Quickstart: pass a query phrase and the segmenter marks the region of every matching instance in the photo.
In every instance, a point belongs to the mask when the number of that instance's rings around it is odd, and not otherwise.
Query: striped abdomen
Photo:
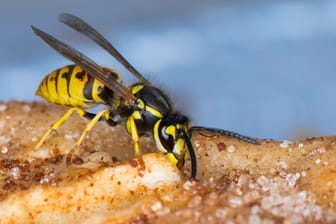
[[[114,101],[113,92],[104,87],[104,84],[97,80],[93,78],[78,65],[68,65],[54,71],[46,76],[41,82],[39,87],[35,94],[42,97],[48,101],[59,105],[83,108],[89,108],[94,106],[98,104],[103,104],[112,105]],[[108,69],[111,75],[115,76],[116,80],[120,82],[118,74],[112,70]],[[103,68],[106,70],[108,68]]]

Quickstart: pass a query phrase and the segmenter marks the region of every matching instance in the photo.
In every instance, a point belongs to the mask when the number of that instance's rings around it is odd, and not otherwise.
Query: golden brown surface
[[[101,122],[93,128],[77,151],[79,157],[70,165],[65,165],[63,155],[72,148],[87,123],[85,119],[74,114],[56,133],[51,135],[40,149],[32,152],[37,141],[55,120],[64,112],[64,108],[45,103],[7,102],[0,105],[0,223],[149,223],[221,223],[225,222],[242,223],[332,223],[336,221],[335,205],[336,137],[322,137],[299,142],[260,140],[261,146],[252,145],[224,136],[207,132],[194,133],[192,139],[196,152],[198,163],[198,174],[197,181],[192,183],[188,181],[190,163],[187,161],[183,175],[162,155],[153,152],[143,156],[145,171],[133,157],[133,147],[131,139],[122,126],[110,127]],[[150,137],[142,137],[141,142],[141,149],[147,152],[156,150]]]

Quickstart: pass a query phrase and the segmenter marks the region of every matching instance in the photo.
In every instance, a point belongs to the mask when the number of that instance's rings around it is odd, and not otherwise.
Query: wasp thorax
[[[139,83],[130,87],[132,93],[136,98],[136,107],[132,108],[130,116],[132,116],[138,128],[139,133],[145,133],[152,130],[153,126],[157,121],[171,112],[171,105],[166,95],[161,91],[155,87]]]

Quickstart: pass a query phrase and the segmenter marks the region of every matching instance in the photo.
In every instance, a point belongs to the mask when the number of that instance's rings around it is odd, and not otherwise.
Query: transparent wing
[[[69,59],[83,68],[87,72],[92,76],[102,82],[108,88],[113,91],[118,95],[122,97],[131,104],[134,104],[135,98],[128,90],[128,89],[119,83],[111,76],[92,60],[91,59],[75,49],[58,40],[50,35],[33,26],[32,25],[33,32],[58,52],[65,57]]]
[[[71,14],[65,13],[62,14],[60,14],[58,18],[60,22],[61,22],[67,25],[73,29],[84,35],[88,37],[95,42],[100,46],[103,48],[119,61],[125,68],[135,76],[142,82],[146,83],[150,82],[144,78],[113,46],[109,41],[105,39],[102,35],[87,23],[78,17],[75,16]]]

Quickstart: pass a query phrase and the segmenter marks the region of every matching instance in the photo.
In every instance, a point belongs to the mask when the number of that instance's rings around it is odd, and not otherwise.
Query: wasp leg
[[[95,114],[86,113],[86,117],[90,118],[92,115],[93,117],[89,123],[86,126],[80,137],[73,148],[70,151],[67,156],[67,162],[70,158],[70,162],[73,153],[77,147],[81,144],[84,139],[85,135],[90,131],[101,118],[104,117],[105,120],[109,120],[110,119],[109,114],[109,110],[106,109],[102,110],[96,114],[94,115]]]
[[[139,144],[139,135],[135,121],[133,117],[131,116],[129,116],[126,123],[128,127],[126,128],[128,129],[134,143],[134,149],[135,155],[137,158],[140,165],[141,170],[145,170],[145,165],[143,160],[141,156],[141,152]]]
[[[115,126],[120,123],[119,121],[115,121],[114,118],[115,115],[110,113],[108,117],[105,115],[98,120],[101,121],[105,121],[111,126]],[[90,120],[94,119],[94,118],[96,115],[97,114],[86,112],[85,110],[85,114],[82,116]]]
[[[48,130],[41,138],[37,144],[36,143],[35,148],[36,150],[40,148],[43,144],[50,133],[57,130],[70,116],[73,112],[77,112],[79,115],[83,116],[87,113],[82,109],[78,108],[69,108],[66,113],[54,123],[51,126]],[[28,154],[24,156],[25,160],[26,160],[32,156],[33,150],[31,150]]]
[[[127,125],[129,125],[129,129],[132,139],[134,143],[134,148],[135,156],[140,156],[141,154],[139,143],[139,135],[137,129],[136,124],[133,117],[131,116],[129,116],[127,120]]]
[[[52,131],[56,131],[70,116],[73,112],[77,112],[78,114],[82,116],[86,113],[83,109],[77,108],[70,108],[65,114],[54,123],[52,125],[49,129],[42,137],[37,144],[36,143],[35,149],[39,149],[45,141],[48,136]]]
[[[86,112],[84,112],[86,113],[82,116],[90,120],[92,120],[96,115],[97,114]]]
[[[106,120],[110,119],[109,118],[109,111],[105,109],[97,113],[87,125],[82,133],[82,134],[76,144],[75,147],[78,147],[80,145],[84,138],[88,131],[89,132],[95,125],[102,117],[103,115]]]

